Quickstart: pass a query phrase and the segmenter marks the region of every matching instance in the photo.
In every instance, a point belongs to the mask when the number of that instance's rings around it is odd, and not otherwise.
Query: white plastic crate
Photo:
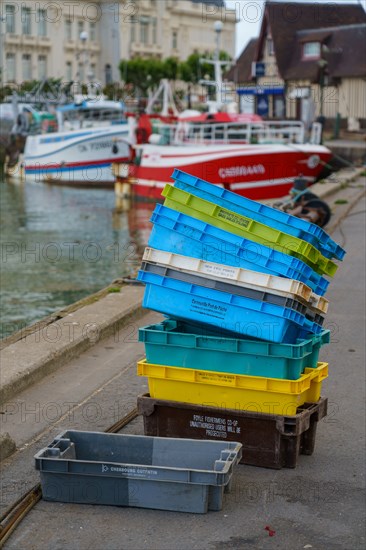
[[[194,272],[196,276],[208,277],[219,280],[225,280],[237,285],[260,290],[267,289],[270,293],[282,296],[287,296],[305,303],[309,307],[322,314],[326,313],[328,309],[328,300],[321,296],[316,295],[308,286],[299,281],[235,267],[206,261],[191,257],[176,254],[147,247],[144,253],[143,260],[155,263],[163,264],[178,270],[186,272]]]

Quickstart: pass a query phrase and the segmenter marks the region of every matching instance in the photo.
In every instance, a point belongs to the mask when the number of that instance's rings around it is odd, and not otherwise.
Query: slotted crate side
[[[240,268],[231,267],[190,257],[167,252],[149,247],[146,247],[143,256],[143,260],[167,265],[173,268],[196,272],[201,274],[214,276],[243,284],[253,285],[282,291],[288,293],[299,294],[304,300],[309,301],[311,294],[311,289],[301,282],[254,271]]]
[[[143,261],[141,265],[140,270],[146,273],[155,274],[165,277],[221,292],[228,293],[234,296],[242,297],[287,309],[297,312],[316,324],[322,326],[324,322],[324,316],[317,313],[312,309],[292,297],[275,294],[262,290],[252,289],[245,286],[238,286],[226,281],[213,279],[206,276],[200,277],[195,274],[179,270],[173,269],[167,266]]]
[[[295,343],[297,339],[307,337],[309,333],[320,334],[322,330],[321,326],[295,311],[270,304],[214,290],[200,286],[139,270],[137,280],[144,282],[146,286],[142,306],[174,318],[192,321],[209,325],[234,333],[280,343]]]
[[[207,276],[216,280],[221,280],[256,290],[261,289],[266,289],[270,292],[282,296],[287,296],[300,301],[309,307],[321,314],[326,314],[328,307],[328,301],[312,292],[311,288],[299,281],[246,269],[233,267],[206,261],[197,258],[189,257],[148,247],[146,247],[143,256],[143,261],[165,265],[177,270],[185,272],[191,272],[198,276],[204,277]]]
[[[224,489],[229,487],[234,468],[241,458],[241,443],[225,442],[201,441],[201,447],[197,446],[198,441],[193,439],[161,438],[69,430],[57,436],[48,447],[41,450],[35,456],[36,469],[40,471],[43,499],[53,501],[128,506],[198,513],[221,509]],[[214,447],[211,443],[219,443]]]
[[[316,368],[321,346],[330,341],[330,331],[324,331],[319,335],[314,335],[307,340],[301,340],[294,344],[275,344],[258,340],[229,338],[218,333],[216,337],[206,333],[203,327],[198,328],[196,334],[191,332],[185,323],[170,319],[158,324],[139,328],[139,341],[144,342],[147,362],[157,364],[187,368],[221,372],[297,380],[306,368]]]
[[[333,276],[338,268],[337,264],[326,258],[311,244],[276,230],[270,227],[225,209],[171,185],[167,184],[162,193],[165,198],[164,205],[183,213],[196,217],[202,221],[252,241],[272,248],[283,253],[296,257],[303,261],[318,273]]]
[[[150,220],[154,224],[150,235],[148,245],[165,251],[236,267],[240,267],[297,280],[305,283],[318,295],[323,296],[329,285],[328,281],[314,271],[302,261],[264,246],[239,237],[186,215],[161,205],[157,205]]]
[[[343,259],[346,252],[320,227],[303,219],[298,218],[285,212],[246,198],[223,188],[218,185],[212,184],[175,168],[171,178],[175,181],[174,185],[181,189],[186,190],[198,195],[202,198],[218,204],[245,216],[254,217],[258,221],[271,225],[275,228],[299,238],[307,241],[315,246],[318,246],[323,255],[329,258],[334,256],[339,260]]]
[[[314,452],[317,423],[327,415],[327,398],[322,398],[316,403],[307,403],[297,409],[296,415],[290,417],[246,411],[242,411],[188,404],[170,400],[152,399],[148,393],[138,397],[137,404],[139,414],[143,416],[145,435],[164,437],[188,437],[200,439],[233,440],[240,441],[243,445],[243,450],[241,463],[256,466],[276,469],[285,468],[294,468],[298,465],[299,454],[310,455]]]
[[[213,372],[150,364],[144,360],[137,363],[137,375],[148,377],[149,393],[154,398],[171,400],[173,395],[176,401],[188,403],[242,410],[250,410],[288,416],[294,416],[298,407],[307,402],[317,402],[320,398],[322,383],[328,376],[328,364],[320,362],[316,369],[305,369],[305,373],[297,381]]]

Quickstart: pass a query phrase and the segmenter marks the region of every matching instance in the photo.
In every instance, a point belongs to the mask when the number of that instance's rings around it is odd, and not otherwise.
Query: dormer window
[[[303,59],[309,59],[313,60],[321,58],[320,57],[321,50],[321,46],[320,42],[308,42],[303,44]]]

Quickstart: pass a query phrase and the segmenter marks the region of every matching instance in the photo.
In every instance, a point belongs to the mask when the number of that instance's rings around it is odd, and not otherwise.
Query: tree
[[[202,55],[198,53],[193,53],[188,57],[186,61],[182,62],[179,67],[179,71],[180,77],[183,81],[194,84],[198,84],[200,80],[205,78],[207,74],[210,80],[214,79],[214,66],[210,64],[200,62]],[[221,51],[219,56],[220,60],[225,61],[231,61],[231,57],[225,51]],[[203,57],[210,59],[213,59],[213,53]]]
[[[178,59],[174,57],[169,57],[163,62],[164,68],[163,66],[164,72],[164,77],[170,80],[174,81],[178,79],[179,75],[179,68],[180,64]]]
[[[166,78],[172,81],[181,79],[188,83],[194,84],[198,84],[200,79],[208,75],[210,79],[214,79],[214,66],[209,64],[199,62],[202,56],[196,53],[189,56],[186,61],[181,62],[173,56],[162,60],[155,58],[146,59],[137,57],[130,60],[122,60],[119,65],[121,79],[126,84],[132,85],[139,95],[146,97],[149,89],[157,88],[162,78]],[[220,52],[220,60],[231,60],[230,56],[225,52]],[[212,59],[212,53],[210,57]]]
[[[121,60],[119,67],[122,80],[127,84],[132,84],[141,94],[146,96],[149,89],[158,85],[160,81],[165,75],[164,62],[158,59],[153,58],[151,59],[137,58],[137,57],[127,61],[125,60]]]

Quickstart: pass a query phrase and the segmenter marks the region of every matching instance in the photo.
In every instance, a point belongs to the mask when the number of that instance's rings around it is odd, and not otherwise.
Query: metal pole
[[[2,86],[5,81],[4,76],[4,70],[6,69],[6,65],[5,60],[6,62],[5,49],[5,30],[3,33],[3,25],[6,21],[6,15],[0,15],[0,82]]]
[[[323,117],[323,109],[324,91],[324,66],[321,66],[320,83],[320,116]]]

